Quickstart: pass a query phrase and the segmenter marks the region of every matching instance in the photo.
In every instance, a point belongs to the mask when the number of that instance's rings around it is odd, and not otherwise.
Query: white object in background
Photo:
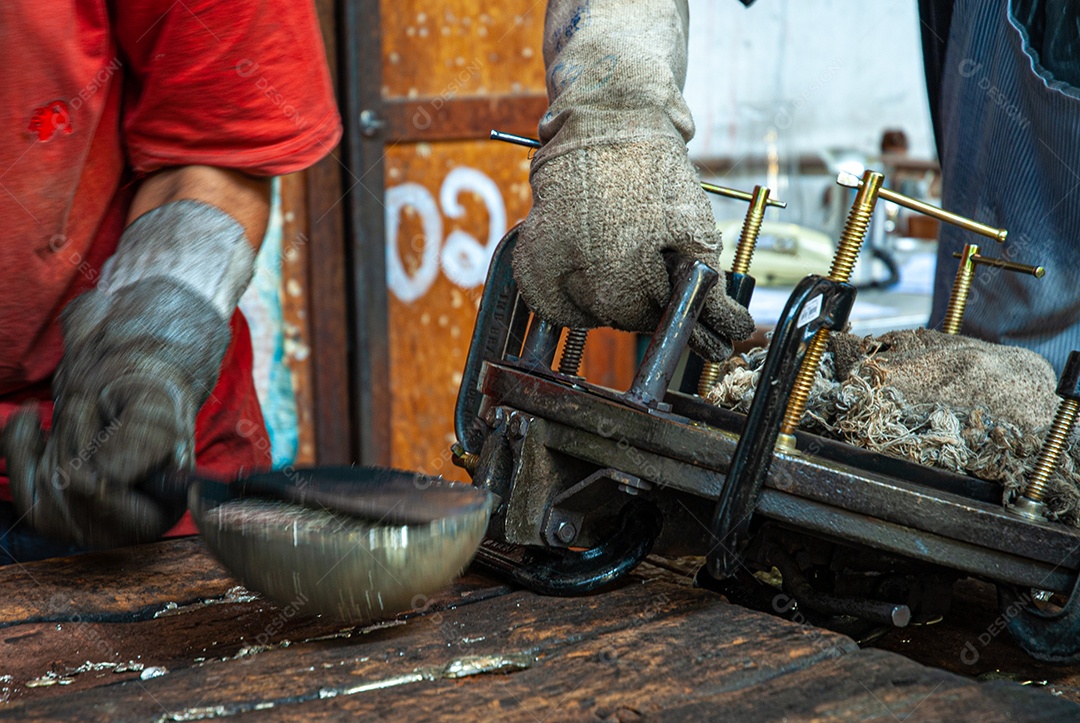
[[[823,233],[795,224],[765,221],[762,225],[749,273],[755,278],[757,286],[792,286],[809,274],[827,275],[834,253],[834,242]],[[731,268],[743,223],[743,218],[718,223],[724,243],[720,261],[721,269],[728,272]]]

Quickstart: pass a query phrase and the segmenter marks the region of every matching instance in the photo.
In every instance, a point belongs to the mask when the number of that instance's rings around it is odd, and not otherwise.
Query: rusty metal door
[[[349,171],[344,177],[349,206],[353,326],[352,392],[357,456],[364,463],[381,463],[433,473],[450,473],[453,408],[490,254],[507,229],[526,215],[532,198],[528,182],[529,156],[525,149],[486,140],[492,127],[534,137],[538,119],[547,108],[540,48],[545,3],[527,0],[494,3],[463,0],[440,2],[357,0],[344,4],[342,23]],[[584,369],[597,382],[626,387],[632,374],[633,340],[624,335],[592,335]]]

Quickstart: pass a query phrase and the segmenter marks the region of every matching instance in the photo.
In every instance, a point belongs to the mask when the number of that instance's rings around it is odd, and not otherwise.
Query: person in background
[[[987,255],[1047,267],[1046,277],[1038,279],[988,268],[978,270],[965,316],[963,333],[994,342],[1025,347],[1047,357],[1059,375],[1070,352],[1080,347],[1080,268],[1077,244],[1080,237],[1080,4],[1066,0],[1016,0],[935,2],[920,0],[923,46],[930,105],[942,172],[942,204],[946,209],[1010,231],[1002,247],[947,225],[940,232],[931,326],[941,325],[958,262],[951,256],[967,243],[979,243]]]
[[[8,60],[0,65],[3,142],[0,146],[0,207],[7,229],[0,253],[7,278],[0,294],[0,413],[7,478],[0,483],[0,563],[25,561],[85,548],[136,543],[195,531],[190,519],[162,505],[142,487],[147,479],[164,471],[192,468],[221,477],[268,466],[266,433],[253,384],[251,339],[237,303],[251,276],[255,257],[268,221],[270,177],[303,169],[329,152],[340,138],[341,128],[314,10],[308,2],[82,2],[38,3],[16,0],[0,6],[0,46]]]

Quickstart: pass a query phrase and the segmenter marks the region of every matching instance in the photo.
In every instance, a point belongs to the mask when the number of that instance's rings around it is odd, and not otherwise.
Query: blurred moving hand
[[[41,427],[36,407],[22,409],[8,421],[3,438],[13,499],[20,513],[39,533],[87,547],[105,547],[154,541],[177,522],[184,508],[161,504],[140,488],[152,475],[195,465],[195,416],[215,385],[230,338],[229,319],[253,271],[254,251],[239,221],[215,206],[191,199],[164,204],[142,215],[122,234],[116,254],[106,263],[98,287],[74,299],[61,316],[64,354],[53,381],[55,403],[51,431],[47,436]]]

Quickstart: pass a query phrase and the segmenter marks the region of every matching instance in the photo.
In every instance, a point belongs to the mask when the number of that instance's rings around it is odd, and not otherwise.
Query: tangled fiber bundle
[[[814,382],[801,428],[890,456],[1000,483],[1006,505],[1022,490],[1058,404],[1055,373],[1045,359],[1033,352],[923,329],[863,338],[835,333]],[[725,361],[720,382],[707,394],[710,402],[746,413],[754,396],[767,349],[761,348]],[[1080,527],[1080,434],[1074,431],[1063,459],[1049,481],[1050,493],[1045,501],[1052,518]]]

